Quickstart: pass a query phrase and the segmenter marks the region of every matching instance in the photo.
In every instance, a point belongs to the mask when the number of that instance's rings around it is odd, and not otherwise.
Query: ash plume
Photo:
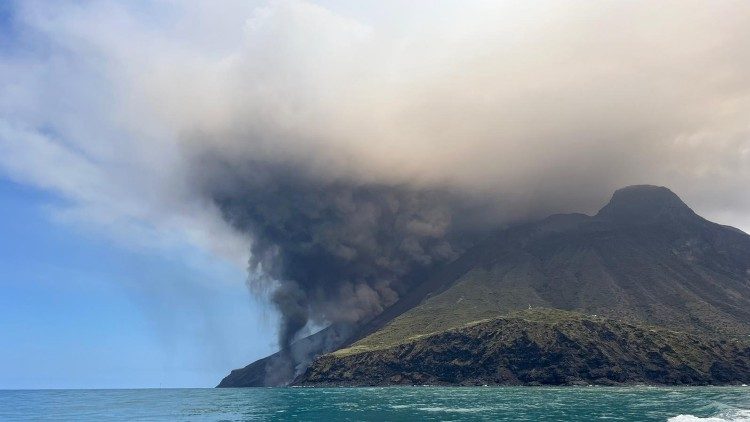
[[[468,215],[466,201],[448,190],[419,188],[405,184],[391,185],[328,178],[288,165],[251,162],[243,166],[244,171],[222,171],[211,188],[210,194],[227,221],[252,239],[249,283],[253,292],[270,291],[269,298],[282,315],[278,342],[282,349],[289,347],[296,335],[310,322],[317,324],[356,324],[373,317],[392,304],[431,268],[456,257],[471,237],[469,225],[457,220],[457,210],[462,209],[461,215]]]

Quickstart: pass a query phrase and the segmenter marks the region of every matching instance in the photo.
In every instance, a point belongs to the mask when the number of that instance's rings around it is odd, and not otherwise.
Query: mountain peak
[[[648,222],[666,217],[671,219],[682,218],[690,218],[696,215],[676,194],[666,187],[649,185],[635,185],[623,188],[616,191],[607,205],[598,212],[597,217],[626,222]]]

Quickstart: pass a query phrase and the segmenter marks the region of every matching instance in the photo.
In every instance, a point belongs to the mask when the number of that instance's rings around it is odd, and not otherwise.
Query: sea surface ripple
[[[157,421],[253,421],[257,420],[332,421],[528,421],[669,421],[750,422],[750,387],[690,387],[672,388],[638,387],[495,387],[452,388],[446,387],[389,387],[385,388],[260,388],[238,389],[152,389],[128,390],[0,390],[0,420],[81,421],[138,420]]]

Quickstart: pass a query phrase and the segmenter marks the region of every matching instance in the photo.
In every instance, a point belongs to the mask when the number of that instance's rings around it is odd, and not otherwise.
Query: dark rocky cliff
[[[699,335],[619,322],[605,318],[554,310],[530,310],[415,339],[394,346],[359,353],[337,352],[318,358],[304,375],[295,382],[299,385],[322,386],[446,385],[537,385],[622,384],[717,385],[750,382],[750,344],[739,340],[718,340]]]

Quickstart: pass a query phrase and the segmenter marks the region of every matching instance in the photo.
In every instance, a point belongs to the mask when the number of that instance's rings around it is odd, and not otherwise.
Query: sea
[[[671,388],[649,387],[423,387],[346,388],[259,388],[237,389],[141,389],[117,390],[0,390],[0,421],[113,421],[128,420],[151,421],[509,421],[665,421],[675,422],[696,421],[750,421],[750,387],[691,387]]]

